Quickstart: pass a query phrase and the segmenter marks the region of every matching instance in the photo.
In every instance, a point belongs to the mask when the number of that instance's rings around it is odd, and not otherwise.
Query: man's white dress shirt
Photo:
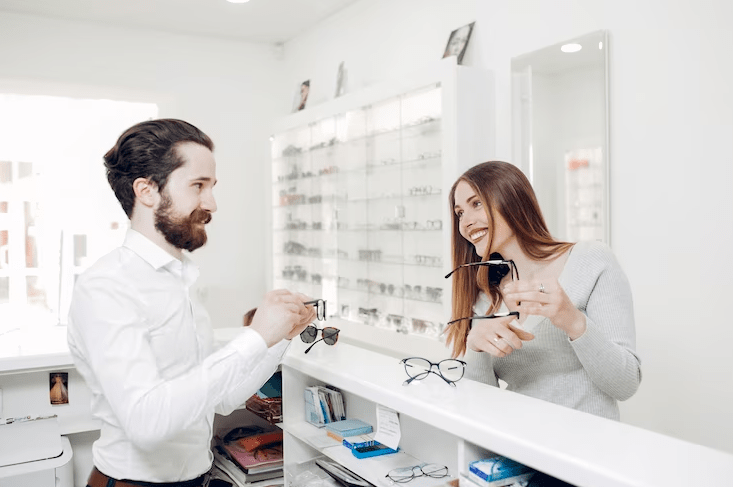
[[[192,479],[209,470],[213,460],[210,446],[214,413],[228,414],[242,405],[273,374],[289,343],[286,339],[269,349],[257,331],[244,328],[239,336],[214,353],[210,320],[205,310],[191,299],[189,289],[198,276],[198,269],[186,255],[180,261],[136,231],[128,230],[123,246],[103,257],[79,277],[74,289],[68,328],[68,343],[77,368],[92,392],[92,414],[101,420],[101,437],[93,444],[93,460],[96,467],[109,477],[152,482],[171,482]]]

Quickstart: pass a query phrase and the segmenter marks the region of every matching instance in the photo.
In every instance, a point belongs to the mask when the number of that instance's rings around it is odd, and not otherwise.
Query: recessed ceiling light
[[[580,44],[572,43],[570,44],[566,44],[561,47],[562,52],[571,53],[579,51],[583,48]]]
[[[228,2],[237,4],[246,3],[250,1],[248,0],[227,0]]]

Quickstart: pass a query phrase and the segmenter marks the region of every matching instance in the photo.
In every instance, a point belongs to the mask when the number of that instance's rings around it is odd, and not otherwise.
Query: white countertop
[[[66,334],[66,326],[56,326],[30,327],[6,332],[0,338],[0,374],[6,374],[38,369],[51,368],[61,369],[73,366],[73,361],[67,345]]]
[[[7,332],[0,337],[0,375],[18,373],[42,369],[61,369],[74,367],[73,360],[68,348],[66,336],[67,326],[56,325],[39,328],[31,327]],[[214,329],[214,342],[227,342],[234,338],[243,329],[238,327]]]
[[[606,486],[659,486],[722,485],[733,478],[733,455],[621,423],[465,379],[458,382],[455,388],[449,387],[439,379],[416,381],[408,386],[401,385],[407,376],[398,359],[341,343],[331,347],[314,347],[307,356],[302,351],[303,345],[294,342],[282,365],[431,425],[441,428],[469,442],[510,457],[537,469],[579,485]]]

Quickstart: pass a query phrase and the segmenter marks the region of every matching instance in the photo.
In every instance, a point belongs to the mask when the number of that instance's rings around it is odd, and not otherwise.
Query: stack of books
[[[311,386],[304,389],[305,411],[306,421],[319,426],[346,419],[345,411],[345,407],[342,394],[337,389],[326,386]]]
[[[283,435],[282,430],[269,430],[256,426],[234,428],[222,437],[215,437],[214,458],[214,466],[229,477],[231,481],[240,487],[262,487],[283,485]]]

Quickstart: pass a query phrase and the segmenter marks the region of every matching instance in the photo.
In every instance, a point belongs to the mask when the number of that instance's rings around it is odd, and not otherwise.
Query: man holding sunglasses
[[[167,119],[142,122],[128,129],[104,157],[108,181],[132,224],[122,246],[103,257],[82,274],[76,283],[69,316],[68,343],[77,368],[92,392],[92,414],[101,421],[101,437],[93,444],[93,469],[88,481],[89,487],[129,486],[202,487],[213,460],[210,449],[214,412],[227,415],[243,404],[274,372],[291,339],[299,334],[317,315],[306,296],[283,290],[269,291],[246,329],[220,350],[213,351],[212,327],[205,311],[188,292],[199,274],[188,254],[207,242],[206,225],[217,208],[213,193],[216,179],[212,140],[200,130],[184,121]]]

